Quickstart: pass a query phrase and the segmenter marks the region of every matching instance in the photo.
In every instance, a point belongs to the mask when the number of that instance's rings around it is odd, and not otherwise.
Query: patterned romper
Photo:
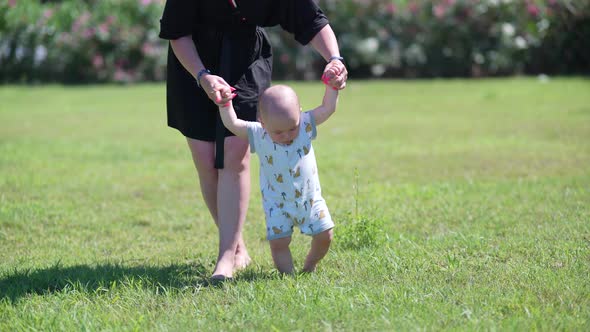
[[[302,233],[312,236],[334,227],[327,205],[322,197],[316,161],[311,141],[316,138],[316,128],[314,119],[310,112],[304,112],[301,117],[298,137],[289,145],[274,143],[259,122],[248,122],[248,134],[252,154],[257,152],[260,163],[260,185],[266,219],[267,231],[267,239],[271,240],[290,236],[293,232],[293,226],[297,225]]]

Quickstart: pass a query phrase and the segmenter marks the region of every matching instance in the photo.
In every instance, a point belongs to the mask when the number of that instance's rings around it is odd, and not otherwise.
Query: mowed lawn
[[[258,187],[257,156],[252,158],[252,197],[244,236],[254,262],[231,283],[211,287],[207,282],[217,255],[217,232],[200,195],[196,173],[184,137],[166,126],[164,85],[61,87],[0,86],[0,330],[61,330],[254,331],[513,330],[577,331],[590,330],[590,80],[573,78],[540,81],[535,78],[511,79],[408,81],[350,81],[333,118],[318,128],[318,138],[314,143],[324,194],[336,223],[334,246],[315,274],[284,277],[274,271],[267,243]],[[324,88],[320,83],[292,83],[305,110],[318,105]],[[295,233],[292,248],[297,267],[301,267],[310,239]]]

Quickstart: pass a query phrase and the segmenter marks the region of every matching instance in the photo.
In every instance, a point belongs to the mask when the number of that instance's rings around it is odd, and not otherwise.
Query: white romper
[[[273,142],[266,130],[257,122],[248,122],[248,135],[251,152],[258,154],[260,165],[260,186],[266,219],[267,233],[267,239],[271,240],[289,236],[293,233],[293,226],[297,225],[302,233],[312,236],[334,227],[334,225],[325,202],[321,195],[321,190],[315,156],[311,142],[316,136],[316,127],[314,118],[310,112],[302,112],[298,137],[291,144],[287,145]]]

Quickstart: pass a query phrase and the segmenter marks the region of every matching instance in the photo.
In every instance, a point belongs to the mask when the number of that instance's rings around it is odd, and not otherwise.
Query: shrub
[[[386,232],[383,228],[384,224],[382,220],[371,218],[364,216],[354,217],[350,216],[341,223],[336,226],[335,231],[335,243],[337,247],[345,249],[376,248],[384,244],[386,236]]]
[[[342,54],[346,59],[351,77],[433,77],[484,76],[545,73],[552,74],[590,74],[590,0],[318,0],[337,34]],[[34,1],[0,0],[0,82],[127,82],[165,79],[167,43],[157,37],[164,0],[72,0]],[[275,52],[275,79],[318,79],[325,63],[312,49],[300,47],[288,34],[278,28],[270,28],[269,33]]]
[[[325,9],[339,37],[340,44],[353,76],[372,77],[390,76],[423,77],[480,76],[528,73],[532,74],[547,71],[555,73],[590,73],[590,56],[587,51],[590,45],[590,0],[434,0],[416,1],[400,0],[396,1],[382,0],[323,0],[319,3]],[[567,60],[568,66],[561,65]]]
[[[163,80],[165,73],[165,43],[158,38],[157,22],[162,10],[160,1],[140,0],[89,0],[85,1],[69,0],[43,3],[31,1],[4,0],[0,5],[0,78],[2,82],[44,82],[53,80],[68,83],[91,82],[127,82],[143,80]]]

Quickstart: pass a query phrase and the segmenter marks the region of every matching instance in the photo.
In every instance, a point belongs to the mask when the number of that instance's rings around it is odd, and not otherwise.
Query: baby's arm
[[[242,120],[238,118],[233,107],[233,103],[230,101],[229,103],[223,106],[219,106],[220,115],[223,123],[232,133],[241,138],[248,139],[247,121]]]
[[[311,111],[314,117],[316,125],[319,125],[328,119],[335,111],[338,98],[338,90],[333,89],[331,86],[326,86],[325,94],[323,100],[322,105],[319,106]]]

